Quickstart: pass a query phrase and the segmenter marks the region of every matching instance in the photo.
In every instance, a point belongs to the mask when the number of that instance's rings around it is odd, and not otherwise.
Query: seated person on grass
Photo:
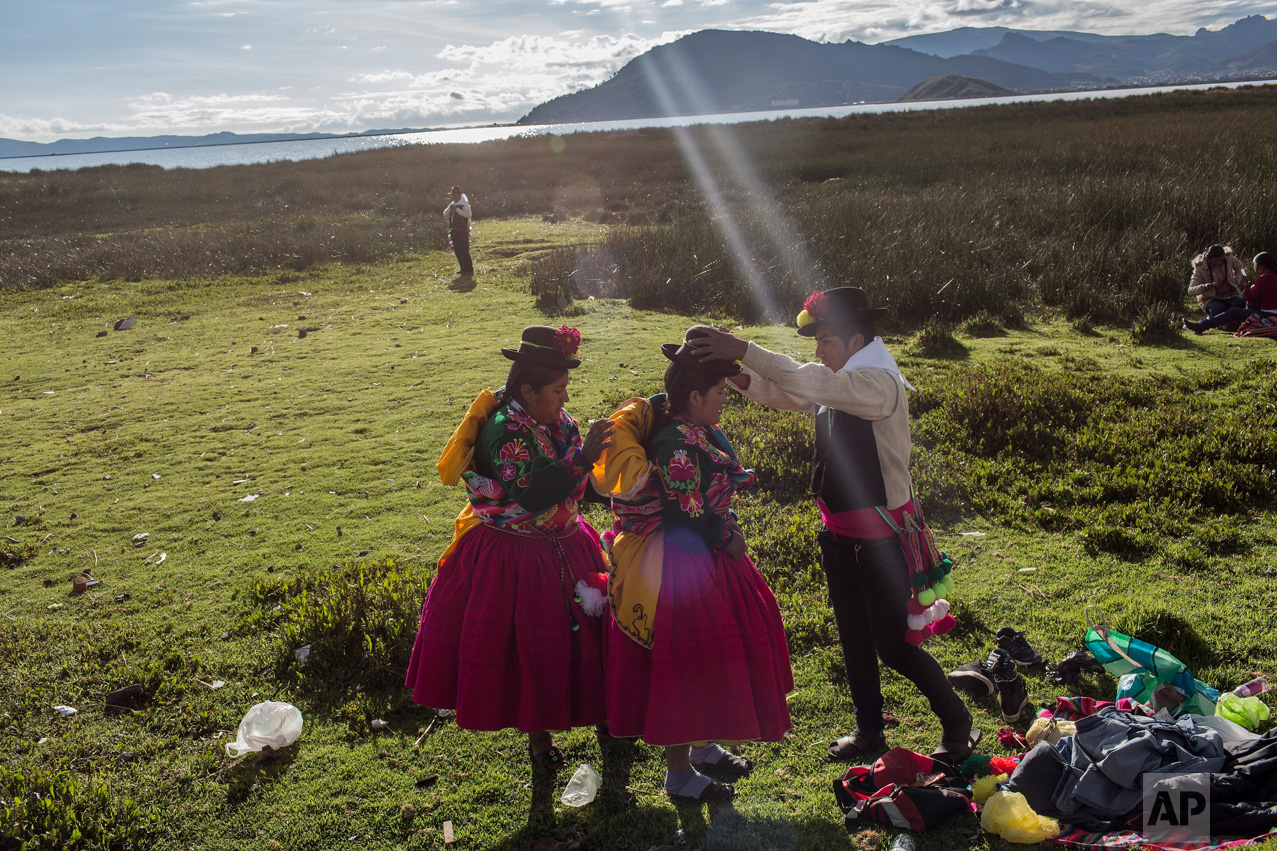
[[[1231,323],[1239,323],[1256,314],[1277,314],[1277,259],[1270,252],[1262,252],[1253,259],[1256,277],[1254,283],[1245,288],[1244,296],[1248,306],[1242,307],[1232,307],[1199,322],[1186,322],[1185,326],[1199,335],[1207,330]]]
[[[1198,302],[1208,317],[1213,317],[1231,308],[1242,308],[1246,307],[1242,292],[1246,282],[1246,275],[1243,264],[1230,247],[1215,244],[1194,258],[1192,275],[1188,289],[1188,294],[1197,298]]]

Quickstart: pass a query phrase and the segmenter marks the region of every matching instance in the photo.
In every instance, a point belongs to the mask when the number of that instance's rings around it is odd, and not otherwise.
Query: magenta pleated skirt
[[[666,534],[663,569],[652,650],[645,649],[622,631],[609,617],[606,669],[608,720],[612,736],[642,736],[647,743],[664,746],[707,741],[779,741],[792,726],[785,697],[795,685],[782,622],[776,599],[748,555],[736,560],[719,551],[713,555],[695,533],[675,530]]]
[[[515,728],[525,732],[565,729],[604,722],[603,617],[587,615],[573,599],[575,583],[589,572],[605,572],[598,535],[585,520],[579,520],[576,532],[557,541],[567,558],[562,578],[560,552],[550,541],[499,531],[484,524],[467,533],[441,567],[427,594],[406,678],[416,702],[432,707],[455,709],[458,726],[479,731]],[[570,625],[573,619],[580,625],[575,632]]]

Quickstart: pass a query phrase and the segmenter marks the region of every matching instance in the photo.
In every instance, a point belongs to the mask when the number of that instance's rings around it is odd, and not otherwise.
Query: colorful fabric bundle
[[[1175,707],[1168,707],[1174,715],[1189,713],[1209,716],[1214,714],[1215,704],[1220,695],[1217,690],[1196,680],[1186,665],[1163,649],[1110,629],[1102,619],[1100,624],[1090,624],[1085,639],[1087,649],[1110,674],[1119,678],[1118,699],[1129,698],[1140,704],[1152,705],[1155,693],[1161,685],[1170,685],[1183,699]]]
[[[1235,333],[1236,337],[1260,337],[1277,338],[1277,314],[1262,313],[1251,316],[1243,322]]]
[[[847,830],[854,830],[862,819],[902,829],[926,830],[950,818],[974,810],[971,795],[961,778],[948,774],[952,769],[934,759],[903,748],[892,748],[871,766],[854,766],[832,784]]]

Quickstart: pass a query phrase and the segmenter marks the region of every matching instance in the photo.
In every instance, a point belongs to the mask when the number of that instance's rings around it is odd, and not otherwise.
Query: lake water
[[[609,121],[526,126],[510,125],[435,130],[396,134],[323,139],[201,146],[80,154],[0,158],[0,170],[15,171],[71,169],[110,164],[120,165],[138,163],[157,165],[166,168],[196,168],[313,159],[372,149],[420,144],[473,143],[521,136],[562,135],[583,132],[602,132],[648,128],[765,121],[783,118],[827,117],[1017,103],[1112,98],[1172,91],[1277,83],[1273,81],[1256,81],[1020,95],[990,98],[894,103],[870,103],[840,106]]]

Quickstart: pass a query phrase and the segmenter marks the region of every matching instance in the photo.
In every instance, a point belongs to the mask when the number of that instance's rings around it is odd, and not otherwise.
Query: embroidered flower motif
[[[817,291],[808,296],[803,305],[803,309],[812,317],[818,320],[823,318],[828,307],[828,299],[824,292]]]
[[[678,496],[681,509],[691,517],[699,517],[703,510],[703,498],[701,492],[696,490],[685,492],[679,492]]]
[[[690,481],[695,478],[695,467],[688,458],[686,450],[676,450],[668,465],[669,476],[670,482],[681,482]]]
[[[683,437],[682,442],[708,451],[712,449],[706,440],[705,435],[702,429],[682,423],[677,426],[677,429]],[[686,455],[686,450],[678,450],[685,455]]]
[[[528,450],[521,442],[515,441],[510,441],[499,450],[499,460],[509,463],[510,462],[516,463],[529,461],[530,455]]]
[[[563,325],[554,334],[554,346],[559,355],[565,358],[574,358],[580,347],[581,335],[578,329]]]
[[[511,464],[507,463],[501,469],[500,473],[502,480],[509,482],[516,474],[515,468]]]

